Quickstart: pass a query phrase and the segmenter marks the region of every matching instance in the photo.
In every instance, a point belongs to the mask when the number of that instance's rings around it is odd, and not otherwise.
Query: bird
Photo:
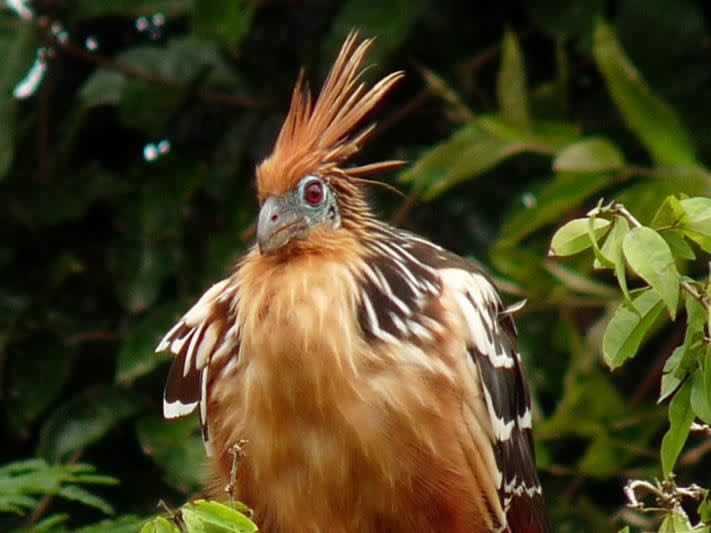
[[[293,91],[289,109],[272,151],[256,168],[258,215],[255,242],[226,277],[209,288],[161,340],[156,350],[174,355],[164,390],[163,413],[168,420],[198,412],[212,477],[207,489],[214,498],[226,500],[226,492],[248,505],[260,530],[272,533],[311,532],[546,532],[550,529],[535,463],[530,395],[516,341],[513,315],[519,305],[505,307],[488,274],[480,266],[424,238],[381,221],[370,204],[366,189],[378,175],[402,166],[402,161],[353,162],[376,126],[365,119],[405,74],[393,71],[372,85],[364,81],[364,59],[373,42],[353,30],[346,38],[316,98],[311,93],[302,69]]]

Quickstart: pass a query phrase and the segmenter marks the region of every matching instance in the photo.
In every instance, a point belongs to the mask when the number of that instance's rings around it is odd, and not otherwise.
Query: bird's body
[[[157,350],[170,350],[177,355],[168,379],[165,400],[166,417],[181,416],[199,408],[205,439],[211,449],[218,498],[234,476],[236,496],[254,509],[257,522],[264,532],[412,532],[548,531],[533,456],[529,399],[516,348],[514,324],[487,278],[473,264],[417,236],[385,225],[371,214],[353,177],[379,166],[341,170],[335,163],[345,161],[359,145],[345,136],[397,78],[391,75],[364,96],[356,86],[357,68],[368,45],[355,46],[355,37],[350,37],[314,109],[298,85],[288,118],[273,155],[257,171],[262,205],[258,245],[248,252],[231,276],[212,287],[165,337]],[[245,453],[236,466],[231,448],[243,440]],[[295,139],[310,124],[313,128],[297,148]],[[327,116],[314,127],[319,111]]]

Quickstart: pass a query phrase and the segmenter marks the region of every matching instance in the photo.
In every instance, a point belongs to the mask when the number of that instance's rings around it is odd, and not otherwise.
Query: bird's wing
[[[207,394],[210,369],[214,370],[218,362],[224,363],[237,354],[239,347],[239,331],[234,320],[229,319],[234,316],[237,303],[238,284],[231,277],[217,283],[207,290],[193,307],[184,315],[162,339],[156,348],[156,352],[171,351],[175,356],[166,381],[163,400],[163,412],[165,418],[174,418],[188,415],[198,408],[206,450],[211,456],[211,449],[208,431]]]
[[[495,465],[489,461],[489,473],[497,490],[500,507],[496,512],[500,519],[505,513],[508,526],[501,529],[513,532],[548,532],[549,528],[540,484],[536,470],[531,425],[530,396],[516,343],[516,331],[511,314],[514,308],[504,309],[492,284],[475,263],[460,257],[418,236],[384,226],[382,237],[373,248],[369,262],[372,280],[365,284],[364,294],[379,305],[370,306],[372,316],[361,319],[365,332],[386,341],[406,335],[425,337],[431,322],[438,318],[427,314],[433,300],[460,318],[463,325],[461,334],[468,354],[464,366],[470,378],[471,392],[465,400],[464,411],[473,447],[489,446],[489,450],[476,450],[480,457],[494,457]]]

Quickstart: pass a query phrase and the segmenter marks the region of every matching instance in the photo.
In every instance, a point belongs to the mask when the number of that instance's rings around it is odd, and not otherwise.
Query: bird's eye
[[[319,181],[314,180],[306,185],[304,189],[303,196],[305,201],[312,206],[316,207],[321,204],[324,198],[324,191],[322,183]]]

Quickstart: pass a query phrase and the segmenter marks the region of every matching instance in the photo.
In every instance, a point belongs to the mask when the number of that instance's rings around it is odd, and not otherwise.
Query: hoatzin
[[[540,532],[549,530],[534,459],[529,394],[516,345],[512,308],[505,308],[487,276],[474,264],[417,235],[390,226],[375,217],[364,196],[365,176],[396,167],[395,161],[347,167],[374,127],[358,128],[364,118],[403,74],[390,73],[369,89],[362,81],[362,61],[372,42],[351,34],[346,40],[315,102],[301,75],[293,92],[290,108],[271,155],[256,169],[259,205],[256,245],[246,254],[229,277],[213,285],[164,337],[156,350],[175,353],[164,393],[164,416],[172,419],[198,410],[215,477],[214,495],[223,498],[226,486],[254,510],[256,521],[265,532]],[[246,442],[234,476],[233,445]]]

